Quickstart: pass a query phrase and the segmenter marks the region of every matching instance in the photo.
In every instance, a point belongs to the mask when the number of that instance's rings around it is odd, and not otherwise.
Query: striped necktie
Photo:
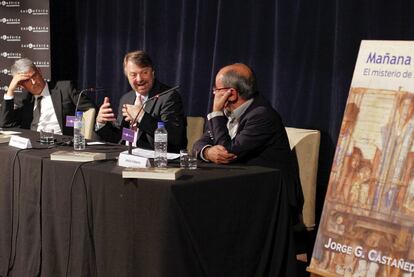
[[[137,96],[135,100],[134,105],[142,105],[143,101],[143,96],[139,95],[140,96]]]

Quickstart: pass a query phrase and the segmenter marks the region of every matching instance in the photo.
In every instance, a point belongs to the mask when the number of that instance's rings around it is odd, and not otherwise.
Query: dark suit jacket
[[[24,91],[21,93],[16,93],[14,99],[8,100],[3,99],[0,111],[0,127],[10,128],[11,127],[19,127],[25,129],[30,129],[33,116],[34,96],[28,92]],[[52,100],[56,116],[63,134],[66,135],[73,135],[73,128],[65,126],[67,115],[75,115],[75,110],[78,97],[76,90],[74,89],[71,81],[58,81],[56,82],[49,82],[48,85]],[[95,108],[94,104],[83,94],[82,95],[79,102],[78,110],[85,111],[91,108]]]
[[[289,203],[299,212],[301,212],[303,203],[303,196],[300,183],[297,164],[291,151],[286,131],[279,114],[261,96],[256,96],[252,103],[240,118],[236,136],[231,140],[226,124],[228,120],[226,116],[217,116],[207,121],[206,131],[203,135],[201,139],[194,144],[193,149],[199,153],[207,145],[223,145],[228,151],[237,155],[237,159],[232,162],[269,167],[280,169],[284,180],[289,186]]]
[[[156,130],[158,121],[164,121],[168,134],[168,151],[177,153],[182,149],[186,149],[187,145],[186,128],[186,118],[184,114],[182,102],[180,94],[176,91],[172,91],[155,99],[148,101],[144,108],[145,113],[139,125],[139,129],[137,142],[137,146],[148,149],[154,149],[154,131]],[[126,122],[122,114],[122,108],[124,104],[134,104],[136,96],[135,91],[132,90],[121,97],[118,109],[117,121],[114,124],[108,123],[96,132],[104,140],[116,143],[120,142],[122,134],[122,128],[129,128],[129,122]],[[171,88],[155,80],[152,88],[149,93],[149,98]]]

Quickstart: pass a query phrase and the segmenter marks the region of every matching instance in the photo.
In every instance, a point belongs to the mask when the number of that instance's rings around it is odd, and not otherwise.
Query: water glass
[[[45,128],[40,130],[40,143],[43,144],[54,144],[54,131],[53,129],[49,129]]]
[[[185,169],[188,168],[188,151],[186,149],[182,149],[181,151],[180,149],[180,167]]]
[[[188,155],[187,159],[188,163],[188,167],[187,168],[191,170],[197,169],[197,155],[193,153],[192,153]]]
[[[180,167],[186,169],[197,169],[197,157],[196,153],[190,153],[185,149],[181,150],[180,151]]]

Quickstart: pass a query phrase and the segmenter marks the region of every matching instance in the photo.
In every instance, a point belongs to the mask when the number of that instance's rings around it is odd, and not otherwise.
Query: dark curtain
[[[121,1],[97,0],[51,0],[52,79],[77,79],[79,89],[93,86],[105,88],[105,92],[91,96],[100,105],[105,95],[110,97],[113,106],[117,108],[119,97],[130,89],[123,74],[122,59],[126,52],[142,48],[151,55],[156,65],[156,75],[158,79],[172,86],[179,83],[187,114],[194,116],[205,116],[211,105],[211,89],[217,70],[228,63],[243,62],[251,66],[257,74],[259,90],[281,114],[286,126],[321,130],[322,136],[318,180],[318,202],[321,209],[337,138],[361,39],[390,40],[409,40],[414,38],[414,3],[410,0],[400,1],[368,0],[364,1],[350,0],[315,1],[303,0],[244,0],[125,0]]]

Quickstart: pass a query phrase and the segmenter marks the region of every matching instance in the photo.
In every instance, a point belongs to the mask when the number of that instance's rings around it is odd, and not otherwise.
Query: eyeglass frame
[[[216,91],[219,91],[225,89],[235,89],[232,87],[225,87],[217,88],[213,87],[212,90],[213,95]]]

